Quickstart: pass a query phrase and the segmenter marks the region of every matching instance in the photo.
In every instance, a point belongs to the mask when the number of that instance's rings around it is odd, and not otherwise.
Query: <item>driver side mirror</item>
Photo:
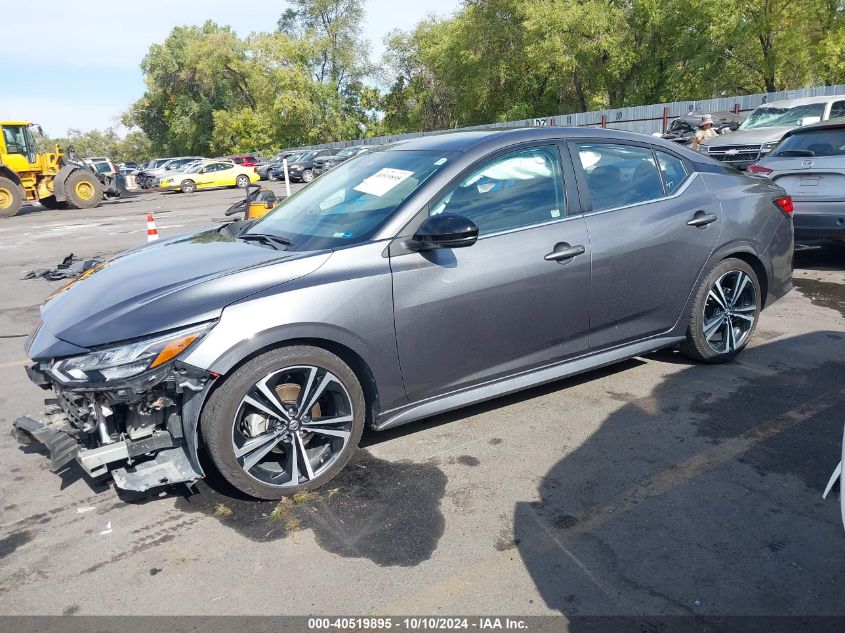
[[[455,214],[445,213],[429,217],[424,221],[415,234],[413,239],[423,250],[439,248],[456,248],[472,246],[477,240],[479,229],[475,223],[463,216]]]

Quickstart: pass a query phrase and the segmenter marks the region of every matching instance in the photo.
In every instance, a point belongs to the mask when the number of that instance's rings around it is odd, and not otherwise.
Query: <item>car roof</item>
[[[606,128],[578,127],[524,127],[520,128],[492,128],[434,134],[390,143],[390,149],[403,150],[459,151],[464,152],[473,149],[490,149],[499,146],[505,147],[512,144],[535,141],[550,141],[572,139],[602,139],[639,142],[660,146],[686,155],[693,160],[701,161],[701,155],[684,149],[677,144],[653,136],[626,131]]]
[[[827,96],[805,97],[781,100],[764,103],[757,107],[785,107],[789,108],[803,105],[807,105],[819,103],[827,103],[839,100],[845,100],[845,95],[836,95],[832,96]]]

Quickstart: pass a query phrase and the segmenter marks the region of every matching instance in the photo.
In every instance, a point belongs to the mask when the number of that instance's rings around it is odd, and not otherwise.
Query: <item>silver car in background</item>
[[[845,116],[790,131],[770,154],[758,163],[749,166],[748,173],[767,177],[787,191],[791,196],[794,204],[794,228],[796,240],[834,240],[845,241]]]
[[[15,429],[46,444],[55,470],[76,459],[91,476],[112,477],[120,488],[136,490],[203,478],[200,453],[241,492],[260,498],[277,498],[325,485],[348,463],[366,426],[380,431],[667,347],[677,347],[691,359],[709,364],[730,361],[748,345],[762,310],[791,289],[793,244],[791,201],[777,184],[743,174],[668,141],[620,131],[579,128],[532,128],[457,132],[401,141],[346,160],[260,218],[159,241],[120,255],[57,294],[41,308],[42,322],[27,344],[30,380],[55,394],[49,418],[20,417]]]

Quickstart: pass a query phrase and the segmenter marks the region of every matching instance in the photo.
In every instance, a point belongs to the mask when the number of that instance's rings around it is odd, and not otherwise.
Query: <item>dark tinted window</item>
[[[774,151],[772,155],[777,156],[815,156],[820,157],[845,155],[845,128],[818,130],[795,134],[783,140]]]
[[[665,196],[661,179],[652,150],[642,147],[604,143],[576,143],[581,164],[586,174],[587,183],[592,203],[593,211],[597,211],[644,202]]]
[[[474,172],[451,191],[432,209],[431,214],[452,213],[467,217],[479,227],[479,234],[483,235],[557,220],[565,216],[563,188],[561,179],[557,149],[553,147],[541,147],[511,153],[495,159]]]
[[[837,101],[832,104],[830,113],[829,118],[845,117],[845,101]]]
[[[655,151],[660,169],[663,179],[665,188],[668,194],[674,193],[681,185],[686,180],[687,174],[683,161],[676,157],[661,151]]]

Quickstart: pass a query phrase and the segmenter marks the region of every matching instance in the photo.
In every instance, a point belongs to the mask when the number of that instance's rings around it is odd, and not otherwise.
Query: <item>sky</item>
[[[40,123],[46,134],[54,137],[63,136],[71,128],[84,130],[114,127],[121,133],[126,131],[119,126],[119,115],[144,93],[144,84],[139,65],[151,44],[163,41],[174,26],[203,23],[207,19],[232,26],[239,35],[274,30],[277,19],[287,6],[286,1],[242,2],[235,0],[141,0],[137,2],[106,0],[41,0],[35,13],[25,2],[9,2],[3,9],[3,24],[17,27],[4,29],[2,58],[0,64],[0,120],[27,120]],[[393,28],[408,29],[431,13],[445,17],[456,10],[460,0],[365,0],[367,14],[361,37],[370,41],[373,60],[378,60],[383,50],[382,37]]]

